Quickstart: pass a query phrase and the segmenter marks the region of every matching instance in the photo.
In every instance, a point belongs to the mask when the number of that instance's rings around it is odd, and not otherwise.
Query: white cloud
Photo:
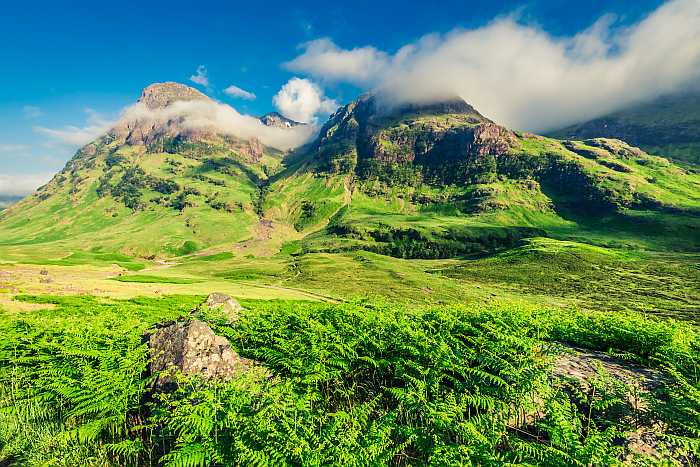
[[[289,128],[279,128],[266,126],[256,117],[239,113],[236,109],[228,105],[207,99],[201,100],[177,101],[167,107],[160,109],[150,109],[142,104],[136,104],[126,109],[123,113],[119,123],[134,121],[148,121],[158,125],[175,119],[179,120],[178,124],[188,129],[210,129],[222,134],[235,136],[242,139],[257,138],[262,144],[282,150],[297,147],[309,141],[316,135],[318,128],[313,125],[306,125]]]
[[[163,109],[149,109],[146,105],[138,103],[123,109],[118,119],[108,119],[91,109],[85,109],[88,116],[84,125],[80,126],[73,125],[60,128],[34,127],[35,132],[48,136],[51,144],[58,144],[64,148],[77,148],[93,141],[117,126],[134,121],[147,122],[154,125],[166,125],[168,121],[176,119],[179,125],[187,129],[207,129],[244,139],[257,138],[265,145],[282,150],[294,148],[306,143],[317,135],[318,127],[314,124],[285,128],[267,127],[256,117],[239,113],[234,107],[208,99],[199,99],[188,101],[177,101]],[[324,98],[319,88],[308,80],[297,80],[305,84],[299,93],[291,92],[296,98],[296,103],[289,103],[289,108],[311,112],[308,121],[313,121],[313,116],[318,113],[330,113],[337,107],[334,101]]]
[[[224,93],[230,96],[235,98],[239,98],[247,100],[252,100],[256,99],[256,95],[253,93],[245,90],[235,85],[231,85],[224,89]]]
[[[286,68],[292,71],[307,73],[321,80],[334,81],[346,81],[358,84],[369,84],[389,67],[390,59],[388,54],[370,46],[345,50],[340,48],[328,38],[322,38],[302,44],[304,52],[294,59],[284,64]]]
[[[293,120],[306,123],[314,122],[318,114],[327,115],[337,110],[338,104],[333,100],[325,97],[321,88],[310,80],[294,77],[287,82],[273,98],[273,103],[282,115]]]
[[[32,119],[37,118],[43,115],[43,111],[37,106],[25,105],[22,110],[25,117],[25,118]]]
[[[33,192],[39,187],[45,184],[52,178],[53,174],[51,173],[43,173],[39,174],[18,174],[14,175],[0,174],[0,196],[25,196]]]
[[[52,140],[65,145],[77,147],[82,146],[92,141],[102,135],[114,125],[116,121],[105,118],[92,109],[86,107],[85,111],[88,115],[85,126],[76,126],[72,125],[66,126],[60,129],[55,129],[38,126],[34,126],[34,131],[47,136]]]
[[[190,76],[190,81],[208,88],[210,84],[208,76],[208,71],[204,65],[199,65],[194,75]]]
[[[613,17],[604,16],[588,29],[568,38],[552,37],[536,26],[520,24],[512,17],[498,19],[483,27],[472,30],[456,30],[444,35],[429,35],[402,48],[391,56],[372,47],[342,50],[326,39],[307,44],[303,53],[286,65],[321,80],[342,81],[363,85],[373,89],[389,103],[426,102],[457,96],[462,97],[490,118],[512,127],[540,132],[595,117],[631,104],[684,88],[700,78],[700,0],[673,0],[666,3],[635,25],[613,28]]]

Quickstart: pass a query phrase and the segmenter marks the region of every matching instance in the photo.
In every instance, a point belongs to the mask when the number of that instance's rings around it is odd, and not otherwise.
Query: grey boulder
[[[240,312],[244,309],[238,301],[228,295],[221,293],[211,293],[206,300],[206,306],[211,310],[220,309],[229,321],[233,323],[238,319]]]
[[[148,337],[148,344],[151,358],[150,369],[151,374],[155,376],[154,387],[161,388],[175,381],[175,374],[180,373],[187,375],[199,375],[204,379],[226,379],[236,374],[246,371],[256,363],[240,356],[233,350],[225,337],[216,335],[206,323],[198,320],[176,322],[154,330]]]

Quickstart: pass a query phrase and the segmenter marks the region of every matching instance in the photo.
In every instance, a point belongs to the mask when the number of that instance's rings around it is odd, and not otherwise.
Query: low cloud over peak
[[[631,104],[681,89],[700,77],[700,2],[696,0],[671,0],[634,25],[615,28],[615,18],[605,15],[585,31],[562,38],[554,38],[538,27],[519,23],[514,17],[500,18],[481,28],[470,30],[455,30],[445,35],[429,35],[390,54],[369,46],[346,50],[340,48],[327,38],[303,44],[304,52],[286,64],[289,69],[306,74],[324,82],[347,82],[374,90],[390,103],[424,103],[459,95],[487,116],[508,126],[535,131],[542,131],[598,116]]]
[[[151,100],[142,101],[123,109],[119,117],[115,119],[106,119],[90,109],[86,109],[89,118],[84,126],[67,126],[59,128],[34,127],[35,131],[48,137],[51,144],[58,144],[75,148],[85,145],[105,134],[115,127],[126,126],[133,122],[148,122],[151,126],[165,125],[172,120],[177,120],[179,126],[185,129],[202,130],[211,130],[221,134],[234,136],[244,139],[257,138],[265,145],[282,150],[286,150],[297,147],[307,142],[315,136],[318,128],[314,125],[306,125],[289,128],[268,127],[257,117],[240,113],[234,107],[206,98],[200,99],[177,99],[164,101],[162,105],[152,105]]]
[[[295,77],[288,81],[273,98],[273,103],[282,115],[294,121],[305,123],[314,123],[318,116],[326,116],[335,111],[339,107],[337,102],[324,96],[324,94],[320,87],[308,79],[303,79]]]
[[[256,138],[265,145],[281,150],[285,150],[300,146],[310,140],[317,133],[317,128],[311,125],[307,125],[290,128],[283,128],[269,127],[262,123],[259,118],[239,113],[236,109],[228,105],[207,99],[203,100],[177,101],[166,107],[153,109],[138,103],[126,109],[123,113],[117,125],[137,121],[141,122],[147,121],[154,125],[163,124],[176,119],[182,128],[196,130],[212,130],[218,133],[233,136],[244,139]]]

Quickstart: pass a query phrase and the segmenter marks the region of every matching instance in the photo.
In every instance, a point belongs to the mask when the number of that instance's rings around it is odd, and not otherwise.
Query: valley
[[[616,139],[594,136],[562,140],[509,129],[488,119],[462,99],[389,107],[370,93],[336,110],[309,143],[286,151],[265,145],[258,139],[232,136],[200,116],[220,111],[215,102],[197,90],[174,82],[148,86],[129,116],[77,152],[60,173],[33,194],[0,211],[0,328],[6,337],[0,345],[0,402],[0,463],[76,465],[93,455],[95,465],[385,465],[468,464],[603,465],[649,461],[690,465],[698,459],[698,369],[700,348],[700,174],[688,159],[681,164]],[[159,329],[195,324],[212,332],[236,358],[252,368],[213,382],[201,374],[179,374],[173,391],[156,392],[149,337]],[[273,113],[254,122],[278,137],[309,129]],[[215,292],[236,303],[233,317],[208,304]]]

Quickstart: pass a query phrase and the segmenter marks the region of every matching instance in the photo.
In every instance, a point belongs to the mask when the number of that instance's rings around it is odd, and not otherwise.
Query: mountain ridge
[[[291,119],[285,117],[279,113],[275,111],[266,114],[259,118],[264,125],[273,127],[282,128],[292,128],[297,126],[306,125],[305,123],[295,121]]]
[[[595,119],[569,126],[549,133],[553,137],[567,139],[612,138],[624,140],[650,153],[665,156],[682,163],[700,164],[700,92],[688,92],[663,96],[651,101],[640,103]]]
[[[34,194],[0,214],[0,246],[35,244],[61,249],[76,248],[84,237],[101,249],[145,257],[158,256],[172,257],[214,247],[254,244],[272,252],[286,241],[301,241],[302,252],[364,249],[394,256],[432,258],[479,254],[513,246],[526,237],[555,235],[567,239],[575,231],[562,227],[596,215],[612,217],[624,223],[633,212],[672,216],[683,236],[695,225],[700,203],[696,177],[662,158],[649,155],[618,140],[561,141],[507,129],[486,118],[463,100],[385,108],[375,96],[365,95],[335,111],[314,141],[287,154],[262,145],[256,138],[241,139],[206,128],[189,128],[172,107],[192,106],[210,100],[200,92],[176,83],[160,83],[145,88],[140,104],[149,109],[123,121],[105,135],[80,149],[53,180]],[[646,243],[669,242],[655,230]],[[695,249],[697,242],[687,238],[685,242]]]

